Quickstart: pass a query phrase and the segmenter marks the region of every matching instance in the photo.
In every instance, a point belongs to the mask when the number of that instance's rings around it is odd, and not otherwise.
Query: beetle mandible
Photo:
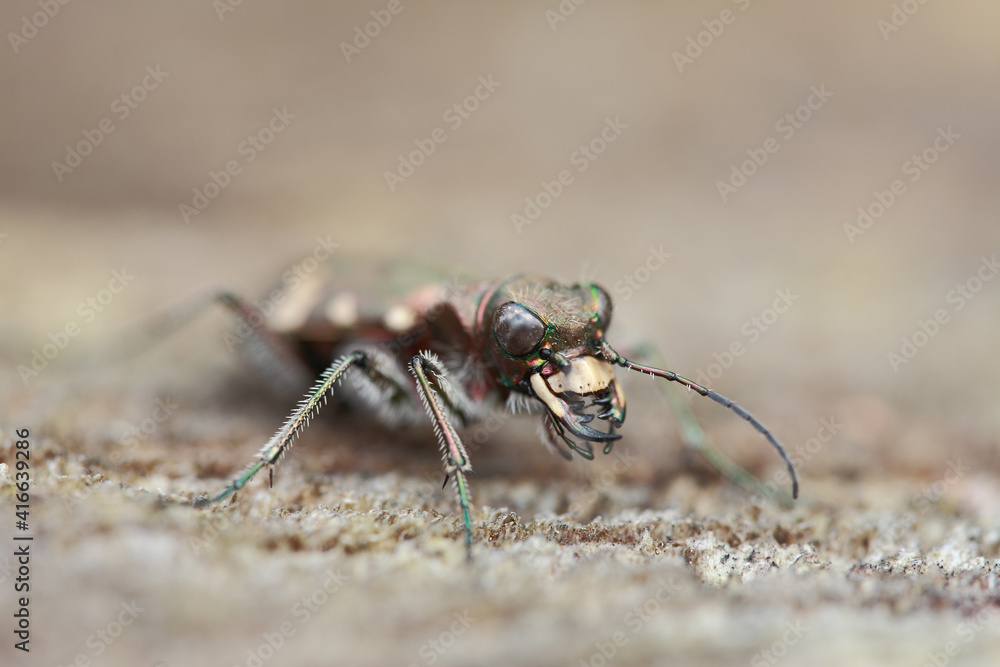
[[[488,282],[415,282],[405,263],[370,268],[368,277],[351,272],[356,282],[348,289],[341,279],[322,271],[310,275],[281,303],[268,305],[269,312],[228,292],[213,296],[243,320],[249,356],[277,382],[293,387],[311,375],[319,378],[284,423],[245,470],[215,496],[195,499],[197,507],[220,501],[244,487],[263,468],[272,469],[338,386],[336,395],[373,414],[389,428],[414,424],[426,413],[432,423],[441,448],[446,477],[454,480],[468,555],[473,544],[467,476],[473,467],[457,429],[485,418],[492,407],[505,402],[508,409],[541,412],[543,440],[570,460],[573,452],[592,461],[595,443],[610,453],[626,417],[626,398],[614,371],[616,366],[680,384],[730,409],[751,424],[780,454],[790,474],[794,498],[798,495],[798,478],[784,447],[762,423],[733,401],[674,372],[635,362],[614,351],[606,336],[614,308],[607,290],[591,282],[565,284],[540,276],[518,275]],[[387,280],[392,287],[379,298],[372,298],[374,276]],[[593,428],[595,418],[607,428]]]

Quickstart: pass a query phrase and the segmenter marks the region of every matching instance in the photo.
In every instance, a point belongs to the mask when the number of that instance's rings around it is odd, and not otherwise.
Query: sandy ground
[[[33,33],[34,0],[16,0],[0,10],[6,37],[0,119],[0,463],[0,664],[33,666],[358,665],[994,665],[1000,653],[1000,362],[993,352],[1000,316],[996,178],[999,165],[996,6],[990,3],[747,2],[570,4],[542,3],[242,3],[219,15],[211,2],[128,8],[105,2],[68,3]],[[538,444],[531,419],[513,418],[465,434],[473,447],[474,561],[465,563],[459,519],[428,427],[394,434],[336,409],[316,421],[277,470],[273,490],[259,478],[232,504],[196,511],[182,501],[219,488],[277,428],[294,399],[273,395],[226,346],[227,318],[215,312],[135,359],[105,363],[127,331],[158,308],[220,285],[254,296],[321,240],[338,245],[330,261],[359,256],[415,257],[488,277],[526,270],[605,283],[616,302],[611,337],[619,347],[651,341],[665,350],[675,371],[708,381],[765,420],[796,456],[803,496],[791,509],[758,502],[683,449],[676,427],[648,377],[626,378],[629,412],[618,456],[566,463]],[[765,480],[779,480],[780,464],[756,432],[711,402],[693,401],[695,413],[722,450]],[[30,534],[30,655],[15,649],[16,535]],[[32,483],[28,532],[15,529],[15,430],[30,430]],[[36,352],[61,339],[67,344],[35,376],[22,374]]]

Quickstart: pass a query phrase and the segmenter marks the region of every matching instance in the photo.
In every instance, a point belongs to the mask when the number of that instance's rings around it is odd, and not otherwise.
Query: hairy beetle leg
[[[445,405],[453,412],[459,411],[468,400],[457,386],[448,380],[444,367],[434,355],[424,351],[411,360],[410,369],[416,379],[418,392],[431,419],[442,450],[446,477],[454,477],[459,506],[462,513],[464,528],[467,558],[472,560],[472,526],[470,514],[469,496],[465,472],[473,472],[466,449],[448,416]]]
[[[322,375],[318,381],[282,426],[260,451],[257,460],[250,464],[243,473],[215,496],[198,498],[193,504],[198,507],[221,501],[242,488],[263,468],[275,465],[291,446],[294,440],[308,424],[326,402],[328,396],[347,371],[354,366],[365,366],[368,357],[362,352],[355,352],[335,361]]]
[[[448,381],[445,369],[433,355],[424,353],[414,358],[409,367],[416,380],[416,388],[428,412],[442,447],[446,475],[455,479],[458,502],[462,511],[467,555],[471,559],[472,535],[468,488],[465,473],[473,473],[466,450],[451,421],[466,419],[465,408],[472,403],[456,385]],[[404,387],[399,386],[389,369],[378,366],[386,361],[376,361],[380,357],[358,350],[341,357],[328,368],[283,425],[260,451],[257,458],[240,475],[214,496],[198,498],[192,502],[198,508],[224,500],[246,486],[265,466],[273,473],[273,468],[292,445],[294,441],[324,405],[336,386],[351,368],[364,369],[375,380],[386,384],[401,394],[407,392]]]

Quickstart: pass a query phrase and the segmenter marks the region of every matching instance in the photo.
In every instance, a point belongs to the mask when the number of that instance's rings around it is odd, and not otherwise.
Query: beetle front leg
[[[549,409],[543,418],[540,433],[544,443],[568,460],[572,460],[572,451],[576,452],[586,460],[594,460],[593,448],[589,441],[575,442],[566,435],[565,430],[561,423]],[[564,449],[557,439],[558,437],[569,449]],[[609,454],[611,443],[609,443],[605,452]]]
[[[417,381],[418,392],[433,423],[441,447],[446,475],[454,478],[458,500],[463,518],[467,557],[470,561],[472,557],[472,527],[469,505],[469,497],[465,473],[470,472],[474,473],[465,447],[452,424],[442,399],[442,395],[453,413],[471,400],[447,378],[447,372],[435,356],[426,351],[412,358],[410,369]]]

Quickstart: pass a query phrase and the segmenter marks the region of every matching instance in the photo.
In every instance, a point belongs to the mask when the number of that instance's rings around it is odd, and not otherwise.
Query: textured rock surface
[[[663,464],[655,481],[639,481],[628,471],[612,476],[610,464],[564,465],[535,446],[495,436],[499,452],[483,447],[474,483],[476,540],[474,564],[466,564],[451,490],[440,491],[435,446],[416,433],[408,442],[359,423],[345,429],[320,420],[278,470],[273,490],[258,478],[233,504],[202,512],[176,502],[219,487],[219,478],[242,465],[281,412],[251,398],[245,416],[199,401],[178,412],[132,449],[111,438],[103,403],[138,415],[155,403],[144,390],[134,394],[69,377],[62,390],[89,396],[47,423],[21,411],[22,423],[40,423],[32,436],[36,480],[32,510],[36,664],[69,664],[78,654],[107,665],[255,664],[248,650],[267,658],[269,641],[277,645],[272,664],[425,664],[437,655],[436,664],[601,664],[601,651],[615,654],[614,664],[733,664],[789,657],[789,664],[922,664],[953,642],[963,664],[993,664],[1000,644],[1000,532],[997,527],[998,487],[994,476],[972,468],[975,452],[960,454],[962,473],[951,483],[915,475],[882,475],[853,480],[820,471],[806,471],[803,501],[791,510],[755,505],[729,485]],[[123,602],[143,611],[105,651],[98,630],[116,633]],[[8,507],[12,492],[6,482],[0,491]]]

